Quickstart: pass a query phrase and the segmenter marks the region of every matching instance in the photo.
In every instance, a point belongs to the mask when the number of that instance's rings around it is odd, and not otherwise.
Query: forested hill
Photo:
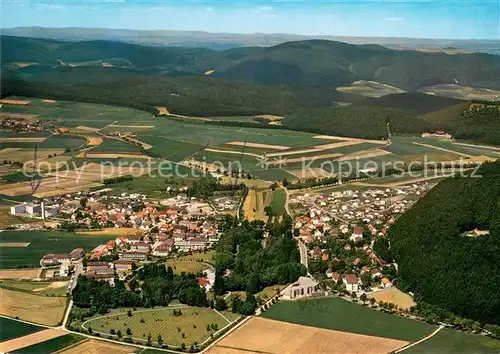
[[[390,228],[388,236],[390,240],[392,254],[399,266],[397,285],[404,291],[412,291],[425,302],[452,312],[457,315],[487,323],[500,324],[500,246],[500,162],[484,164],[478,173],[482,178],[467,177],[451,178],[442,182],[426,196],[420,200]],[[487,235],[473,237],[464,234],[475,229],[489,231]]]
[[[405,93],[363,100],[346,107],[333,107],[303,110],[296,111],[285,116],[282,122],[285,127],[290,129],[310,131],[316,133],[375,139],[387,138],[387,124],[389,121],[391,133],[399,134],[413,134],[417,135],[423,132],[432,132],[442,129],[460,139],[467,139],[489,144],[500,145],[500,103],[474,103],[416,93]]]
[[[310,40],[284,43],[271,47],[245,47],[218,51],[196,48],[162,47],[149,47],[128,43],[103,41],[61,42],[52,40],[3,36],[1,38],[2,66],[16,65],[20,63],[34,65],[56,65],[72,67],[86,65],[103,65],[127,68],[134,70],[146,70],[161,73],[187,72],[192,74],[203,75],[208,71],[214,76],[263,84],[329,87],[333,88],[351,83],[356,80],[372,80],[410,91],[415,91],[421,87],[439,84],[454,83],[456,79],[463,85],[500,88],[500,56],[484,54],[466,54],[450,55],[443,53],[426,53],[414,51],[401,51],[389,49],[378,45],[354,45],[341,42],[322,40]]]

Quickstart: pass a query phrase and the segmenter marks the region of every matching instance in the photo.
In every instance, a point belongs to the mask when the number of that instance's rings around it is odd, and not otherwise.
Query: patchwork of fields
[[[38,326],[3,317],[0,317],[0,352],[18,353],[27,354],[53,353],[80,342],[87,339],[81,336],[54,329],[48,329]]]
[[[404,346],[407,342],[398,340],[368,336],[288,323],[262,318],[254,317],[219,342],[207,352],[211,354],[269,353],[273,354],[290,353],[377,353],[384,354]]]
[[[23,162],[33,160],[33,141],[40,141],[36,159],[55,165],[54,156],[64,161],[88,159],[97,162],[109,161],[113,163],[137,161],[146,165],[149,155],[212,170],[244,171],[256,178],[271,181],[286,179],[290,180],[329,177],[350,169],[363,169],[366,163],[391,163],[399,160],[408,163],[426,159],[441,162],[457,161],[461,158],[499,158],[499,150],[472,145],[413,137],[392,137],[390,142],[321,135],[282,129],[259,128],[206,124],[206,119],[229,122],[254,122],[256,117],[210,117],[199,119],[153,117],[148,113],[128,108],[65,101],[49,102],[40,99],[9,97],[30,102],[23,105],[3,105],[0,109],[0,114],[28,114],[42,121],[55,120],[55,125],[70,128],[70,136],[51,135],[46,132],[13,135],[4,131],[0,137],[0,159]],[[361,86],[373,86],[377,83],[361,82]],[[377,86],[377,90],[390,88]],[[127,138],[120,138],[121,134],[127,134]]]

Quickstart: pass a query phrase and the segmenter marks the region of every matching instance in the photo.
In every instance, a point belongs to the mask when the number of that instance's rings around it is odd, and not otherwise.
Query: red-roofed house
[[[352,274],[346,274],[343,279],[344,284],[345,284],[347,292],[348,291],[358,291],[359,289],[359,280],[356,275],[351,273]]]
[[[81,258],[85,255],[84,250],[83,248],[77,248],[73,250],[69,254],[72,261],[73,261],[77,260]]]

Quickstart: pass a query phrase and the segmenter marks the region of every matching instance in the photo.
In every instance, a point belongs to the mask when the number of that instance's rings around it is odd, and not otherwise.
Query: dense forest
[[[350,102],[363,99],[362,97],[339,92],[334,89],[314,89],[267,86],[211,77],[189,76],[149,75],[128,70],[97,67],[81,67],[77,68],[52,68],[26,76],[22,80],[5,71],[2,78],[1,93],[2,97],[10,95],[55,98],[62,100],[78,101],[132,107],[154,113],[158,112],[154,106],[166,106],[171,113],[196,116],[224,116],[270,114],[283,115],[299,109],[326,107],[332,104],[332,100],[346,101]]]
[[[389,123],[391,134],[420,134],[424,132],[433,132],[439,129],[445,130],[456,138],[473,140],[489,144],[500,144],[500,104],[496,103],[474,102],[461,102],[457,100],[420,94],[406,93],[361,101],[346,107],[339,107],[321,108],[314,110],[302,110],[285,116],[283,122],[284,128],[327,134],[374,139],[387,138],[388,130],[387,123]]]
[[[390,122],[390,128],[393,133],[420,133],[429,129],[430,124],[412,114],[406,112],[398,109],[391,108],[369,107],[351,105],[347,107],[336,107],[305,111],[300,111],[286,116],[282,122],[285,127],[289,129],[307,131],[315,133],[327,134],[370,139],[383,139],[388,137],[388,128],[387,123]]]
[[[389,49],[378,45],[354,45],[341,42],[322,40],[308,40],[284,43],[270,47],[244,47],[218,51],[198,48],[162,47],[150,47],[127,43],[95,40],[91,41],[69,42],[42,39],[1,36],[2,66],[10,63],[31,62],[46,65],[70,66],[99,65],[103,62],[118,67],[158,74],[169,73],[185,73],[193,75],[203,75],[207,71],[212,70],[212,76],[269,85],[286,85],[331,88],[349,84],[357,80],[372,80],[408,91],[414,91],[424,86],[451,83],[457,80],[463,85],[496,88],[500,88],[500,84],[497,79],[500,75],[500,57],[493,55],[475,53],[464,55],[448,55],[444,53],[429,53]],[[31,71],[29,67],[21,71]]]
[[[381,252],[387,245],[377,245],[380,255],[386,257],[394,257],[399,266],[397,285],[401,290],[414,292],[417,298],[428,304],[439,307],[460,316],[486,323],[500,324],[500,246],[500,161],[495,163],[484,164],[476,174],[465,177],[458,177],[445,180],[420,200],[391,227],[388,235],[390,242],[390,252]],[[474,237],[466,234],[475,229],[490,233]]]
[[[274,221],[266,225],[261,221],[243,221],[241,225],[227,232],[222,236],[217,245],[215,258],[216,276],[214,291],[217,295],[221,295],[228,291],[245,291],[249,294],[255,294],[267,286],[279,284],[286,284],[296,281],[300,275],[306,275],[306,269],[300,262],[300,255],[296,243],[292,235],[292,219],[286,215],[282,222]],[[266,231],[267,237],[263,239]]]

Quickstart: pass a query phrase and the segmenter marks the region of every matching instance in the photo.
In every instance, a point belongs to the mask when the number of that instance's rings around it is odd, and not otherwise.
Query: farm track
[[[444,327],[443,325],[440,325],[436,330],[429,335],[416,342],[410,344],[406,346],[395,351],[394,353],[398,353],[403,352],[403,351],[415,346],[431,338],[440,332]]]

